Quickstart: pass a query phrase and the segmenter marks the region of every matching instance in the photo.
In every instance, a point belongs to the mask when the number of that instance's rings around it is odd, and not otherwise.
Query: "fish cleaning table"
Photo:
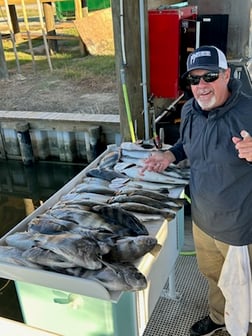
[[[95,335],[112,336],[138,336],[142,335],[163,288],[168,278],[170,279],[170,296],[175,298],[174,267],[177,258],[183,244],[184,230],[184,215],[183,208],[176,213],[176,217],[172,221],[162,220],[157,220],[144,223],[150,235],[156,238],[161,247],[157,254],[148,253],[135,264],[139,271],[145,275],[148,284],[146,289],[133,292],[110,292],[97,282],[54,272],[9,264],[0,262],[0,277],[15,280],[19,300],[25,323],[31,326],[43,329],[66,336],[72,336],[74,331],[74,336],[90,336]],[[68,193],[83,180],[87,171],[96,166],[107,151],[105,151],[102,155],[69,182],[0,240],[0,245],[6,245],[5,238],[12,233],[25,231],[30,220],[43,213],[57,202],[64,195]],[[178,197],[182,193],[183,187],[173,190],[174,197]]]

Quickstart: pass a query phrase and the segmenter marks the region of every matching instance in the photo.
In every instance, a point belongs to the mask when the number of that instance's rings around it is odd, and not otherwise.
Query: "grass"
[[[115,78],[115,58],[113,52],[108,55],[99,55],[95,56],[87,55],[83,56],[81,53],[79,36],[77,30],[69,24],[64,27],[64,24],[60,24],[58,29],[57,24],[56,26],[57,35],[69,37],[69,39],[58,40],[58,44],[59,52],[50,55],[50,58],[54,74],[63,79],[68,79],[77,80],[85,78],[91,78],[95,76],[101,77],[106,76],[113,78]],[[22,33],[22,39],[18,38],[14,46],[10,38],[3,39],[3,44],[6,63],[9,72],[14,74],[17,70],[17,62],[16,55],[21,69],[21,73],[25,72],[32,73],[32,57],[30,51],[25,29],[21,22],[20,26],[20,30]],[[44,50],[41,54],[41,49],[45,49],[42,36],[36,38],[32,34],[32,46],[35,56],[35,62],[36,72],[38,75],[51,72],[46,55]],[[15,55],[14,48],[16,46],[17,52]],[[41,33],[39,29],[36,34]]]

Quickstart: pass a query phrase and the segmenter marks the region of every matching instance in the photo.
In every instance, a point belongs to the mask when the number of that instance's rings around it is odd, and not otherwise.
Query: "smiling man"
[[[146,170],[160,172],[173,163],[177,163],[185,158],[189,159],[191,171],[190,186],[193,227],[193,233],[199,269],[206,278],[209,286],[209,315],[194,324],[190,330],[190,336],[202,336],[212,335],[218,330],[225,330],[225,299],[218,285],[222,268],[230,245],[237,246],[246,246],[249,254],[251,269],[252,251],[252,138],[252,97],[242,92],[242,83],[237,79],[232,78],[225,55],[217,48],[213,46],[202,46],[190,54],[187,61],[187,71],[182,77],[187,80],[194,97],[190,99],[183,106],[181,114],[180,137],[177,143],[166,152],[158,152],[147,158],[141,174]],[[247,321],[247,331],[238,335],[252,335],[252,325]]]

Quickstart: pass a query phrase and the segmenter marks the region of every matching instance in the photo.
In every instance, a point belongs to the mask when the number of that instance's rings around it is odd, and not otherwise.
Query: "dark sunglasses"
[[[190,75],[190,73],[187,77],[187,80],[190,85],[197,85],[199,84],[201,79],[203,79],[206,83],[210,83],[216,81],[219,77],[219,72],[209,72],[205,74],[200,76],[196,75]]]

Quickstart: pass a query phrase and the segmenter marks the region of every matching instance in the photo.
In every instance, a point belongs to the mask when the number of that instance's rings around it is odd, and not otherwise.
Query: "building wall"
[[[189,0],[188,3],[190,5],[194,5],[198,6],[198,14],[228,14],[229,16],[228,38],[227,45],[227,56],[231,59],[237,59],[242,58],[251,57],[251,19],[250,15],[251,11],[251,0],[244,0],[240,1],[234,0]]]

